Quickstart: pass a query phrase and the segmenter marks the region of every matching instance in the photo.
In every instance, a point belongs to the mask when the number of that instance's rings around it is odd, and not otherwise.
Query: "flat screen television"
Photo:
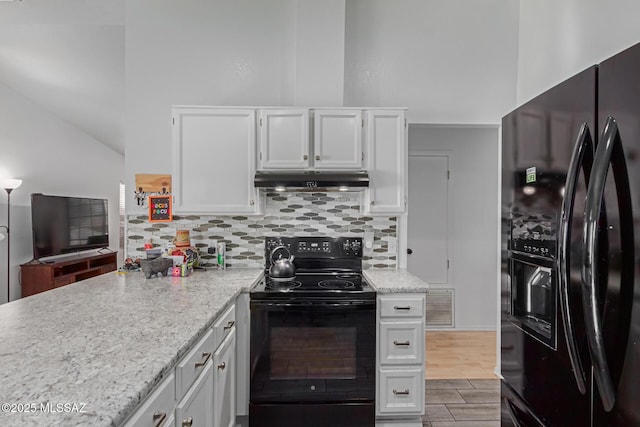
[[[100,199],[32,194],[31,199],[33,242],[33,254],[35,259],[83,251],[93,249],[107,247],[109,244],[108,199]]]

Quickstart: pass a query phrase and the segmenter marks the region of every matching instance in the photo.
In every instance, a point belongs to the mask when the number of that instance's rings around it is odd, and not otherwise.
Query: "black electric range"
[[[274,299],[272,300],[314,298],[345,300],[375,300],[376,292],[366,281],[362,276],[362,238],[334,237],[266,237],[265,242],[265,274],[263,278],[251,291],[251,300]],[[284,280],[270,277],[269,272],[271,265],[271,254],[274,249],[284,247],[294,257],[295,277]]]
[[[250,355],[251,363],[249,422],[250,427],[281,427],[287,425],[303,425],[307,427],[370,427],[375,424],[376,342],[376,292],[362,276],[362,239],[349,237],[266,237],[265,242],[265,277],[250,291],[251,329]],[[270,278],[271,258],[276,264],[281,258],[275,254],[275,250],[284,252],[282,259],[292,259],[296,274],[278,278]]]

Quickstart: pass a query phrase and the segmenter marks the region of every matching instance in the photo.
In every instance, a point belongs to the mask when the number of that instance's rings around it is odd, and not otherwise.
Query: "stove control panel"
[[[299,258],[361,258],[363,245],[362,238],[354,237],[266,237],[265,242],[265,252],[268,254],[277,247],[282,246],[288,249],[291,254]]]

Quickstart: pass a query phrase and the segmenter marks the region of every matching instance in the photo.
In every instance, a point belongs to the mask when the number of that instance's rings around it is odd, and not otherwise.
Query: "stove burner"
[[[318,286],[325,289],[337,290],[354,288],[355,286],[353,282],[347,280],[335,279],[331,279],[327,280],[319,281]]]
[[[275,290],[288,290],[297,288],[302,286],[302,282],[294,280],[284,281],[277,281],[271,280],[264,286],[268,289]]]

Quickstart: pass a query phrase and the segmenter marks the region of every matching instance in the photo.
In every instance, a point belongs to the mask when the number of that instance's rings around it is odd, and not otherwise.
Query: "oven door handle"
[[[337,301],[294,301],[286,300],[288,301],[275,300],[271,301],[251,300],[250,305],[253,307],[285,307],[289,308],[304,307],[315,307],[340,308],[375,306],[375,300],[359,300]]]

